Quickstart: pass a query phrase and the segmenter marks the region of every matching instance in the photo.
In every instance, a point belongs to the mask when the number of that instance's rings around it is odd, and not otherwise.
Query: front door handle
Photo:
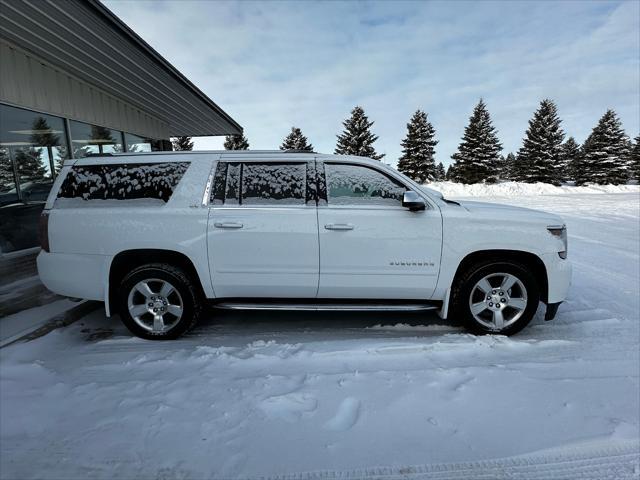
[[[232,229],[238,229],[243,228],[243,224],[242,223],[234,222],[215,222],[213,226],[217,228]]]
[[[352,230],[355,228],[354,225],[350,224],[326,224],[324,228],[328,230],[342,230],[340,231]]]

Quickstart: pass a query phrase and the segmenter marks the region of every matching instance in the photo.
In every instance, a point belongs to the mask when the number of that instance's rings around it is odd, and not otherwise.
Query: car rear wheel
[[[531,321],[537,310],[540,298],[539,287],[535,278],[523,265],[513,262],[503,262],[491,261],[477,264],[467,270],[460,278],[453,290],[452,307],[454,313],[470,331],[480,334],[494,334],[511,335],[520,331]]]
[[[197,321],[200,315],[201,307],[196,288],[190,278],[181,269],[169,264],[158,263],[143,265],[134,269],[123,279],[118,293],[119,311],[123,322],[134,335],[147,339],[176,339],[191,328]]]

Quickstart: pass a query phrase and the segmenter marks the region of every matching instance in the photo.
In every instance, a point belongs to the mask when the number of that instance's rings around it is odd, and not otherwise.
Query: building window
[[[64,119],[6,105],[0,103],[0,252],[8,252],[37,246],[37,220],[45,202],[55,176],[62,166],[64,159],[68,158],[69,149],[67,144]]]
[[[125,133],[125,138],[126,148],[127,152],[133,152],[131,153],[139,152],[160,151],[164,150],[163,140],[157,140],[139,136],[129,133]]]
[[[81,158],[91,154],[116,153],[123,152],[123,136],[122,132],[104,127],[98,126],[76,121],[70,121],[70,131],[74,158]]]

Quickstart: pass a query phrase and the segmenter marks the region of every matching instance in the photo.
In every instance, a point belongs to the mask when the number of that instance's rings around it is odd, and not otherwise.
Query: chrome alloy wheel
[[[527,292],[525,286],[516,276],[506,273],[492,273],[479,280],[472,289],[469,300],[469,306],[472,314],[477,322],[493,331],[501,331],[514,323],[523,315],[527,305]]]
[[[153,278],[140,281],[130,291],[127,304],[129,313],[134,321],[141,327],[150,332],[157,333],[166,332],[175,326],[182,316],[184,305],[181,295],[173,285],[167,281]]]

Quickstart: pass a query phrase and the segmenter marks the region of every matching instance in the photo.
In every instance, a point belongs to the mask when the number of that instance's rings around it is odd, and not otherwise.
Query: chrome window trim
[[[218,155],[218,157],[212,161],[212,165],[206,182],[201,204],[202,207],[208,207],[212,205],[210,201],[211,187],[212,189],[213,181],[215,174],[216,170],[220,161],[221,155]]]
[[[205,188],[202,199],[202,207],[207,207],[210,203],[210,196],[212,184],[215,173],[217,166],[217,161],[212,168],[210,172],[206,183]]]
[[[345,205],[322,205],[318,207],[327,210],[355,210],[392,211],[408,211],[408,208],[400,206],[399,207],[389,206],[362,205],[351,204],[347,204]],[[420,213],[418,212],[411,212],[414,213]]]

